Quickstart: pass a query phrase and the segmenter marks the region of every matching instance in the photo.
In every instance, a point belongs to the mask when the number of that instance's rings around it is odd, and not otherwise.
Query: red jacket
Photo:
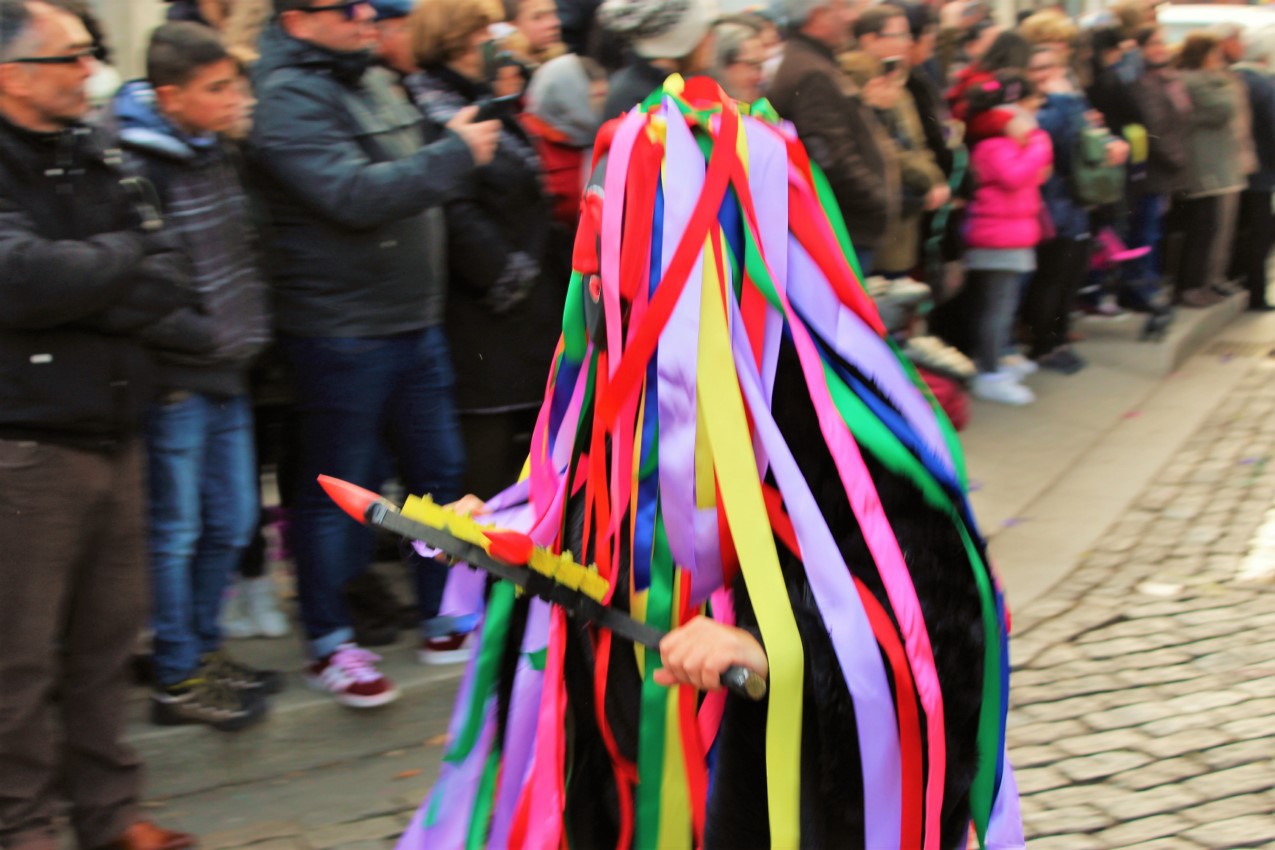
[[[532,138],[541,162],[545,189],[551,200],[554,219],[568,227],[573,233],[578,222],[580,203],[588,176],[586,169],[590,166],[585,160],[586,150],[571,144],[564,133],[532,114],[524,113],[519,116],[524,128]]]

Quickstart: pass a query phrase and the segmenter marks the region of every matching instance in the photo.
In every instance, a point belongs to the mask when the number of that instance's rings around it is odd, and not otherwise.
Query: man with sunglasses
[[[81,122],[88,108],[84,85],[94,69],[92,40],[78,16],[50,4],[28,0],[0,0],[0,648],[0,846],[25,850],[56,850],[64,795],[80,849],[180,850],[193,840],[140,820],[140,763],[123,741],[129,661],[147,609],[140,422],[151,395],[153,365],[147,348],[171,329],[170,319],[184,306],[183,285],[153,209],[146,209],[142,185],[125,183],[116,152]]]
[[[294,367],[300,450],[291,527],[302,617],[313,661],[306,674],[311,686],[354,708],[376,707],[397,698],[397,688],[375,667],[376,656],[356,645],[343,588],[368,568],[372,550],[369,533],[343,515],[318,487],[317,475],[330,474],[376,489],[387,473],[387,455],[410,493],[430,492],[445,502],[458,497],[463,463],[449,349],[441,324],[447,276],[446,235],[441,206],[464,189],[473,168],[491,160],[499,134],[498,121],[473,123],[474,109],[460,113],[431,144],[421,116],[374,66],[374,7],[359,0],[274,0],[275,19],[260,39],[261,58],[254,72],[258,103],[249,149],[271,220],[265,248],[275,294],[275,315],[281,348]],[[423,639],[461,641],[458,625],[438,616],[447,569],[430,560],[415,562]]]

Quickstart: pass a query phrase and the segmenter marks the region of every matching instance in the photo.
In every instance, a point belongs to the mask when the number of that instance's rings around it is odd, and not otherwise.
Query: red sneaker
[[[389,679],[378,671],[375,664],[381,657],[350,643],[340,645],[334,653],[313,663],[305,672],[306,681],[312,689],[332,695],[340,704],[356,708],[371,708],[389,703],[399,698],[399,691]]]
[[[418,651],[418,661],[423,664],[436,665],[452,664],[466,661],[472,656],[472,649],[468,644],[470,633],[453,633],[440,637],[423,640]]]

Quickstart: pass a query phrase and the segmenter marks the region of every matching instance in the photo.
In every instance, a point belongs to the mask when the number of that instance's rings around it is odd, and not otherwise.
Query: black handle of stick
[[[553,583],[524,568],[513,567],[493,559],[477,546],[457,539],[445,530],[426,525],[404,516],[396,509],[383,502],[377,502],[368,507],[365,516],[367,524],[412,539],[418,539],[447,552],[450,556],[528,589],[551,602],[556,602],[533,586],[542,584],[554,587]],[[593,603],[567,607],[569,612],[580,611],[589,619],[625,639],[657,651],[665,633],[615,609]],[[762,699],[769,689],[766,680],[748,668],[732,665],[719,676],[722,685],[739,696],[755,701]],[[579,602],[585,601],[578,592],[573,592]]]
[[[720,679],[723,685],[737,695],[755,701],[759,701],[766,695],[768,688],[767,681],[750,669],[740,666],[732,665],[721,674]]]

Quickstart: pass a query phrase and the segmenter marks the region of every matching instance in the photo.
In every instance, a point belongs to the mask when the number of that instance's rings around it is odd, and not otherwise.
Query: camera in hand
[[[520,95],[508,95],[508,96],[488,98],[477,102],[478,110],[473,120],[477,122],[492,120],[502,120],[513,117],[517,114]]]

